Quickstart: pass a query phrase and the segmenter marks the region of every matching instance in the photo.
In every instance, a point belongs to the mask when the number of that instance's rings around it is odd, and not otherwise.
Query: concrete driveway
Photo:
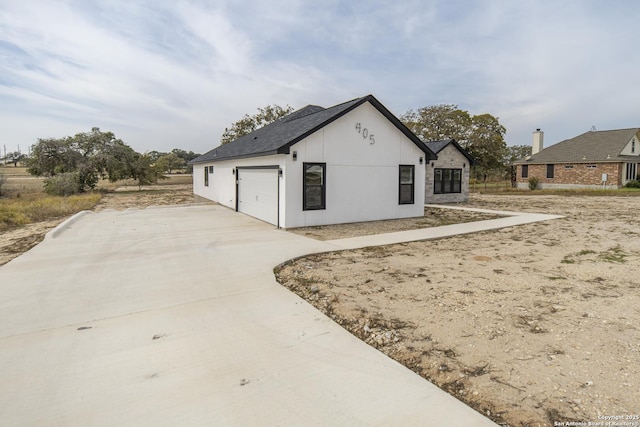
[[[272,267],[288,259],[309,253],[336,249],[340,245],[303,238],[216,205],[201,205],[85,214],[64,225],[32,250],[0,268],[0,426],[175,426],[179,425],[260,426],[496,426],[491,422],[422,378],[356,338],[275,281]]]

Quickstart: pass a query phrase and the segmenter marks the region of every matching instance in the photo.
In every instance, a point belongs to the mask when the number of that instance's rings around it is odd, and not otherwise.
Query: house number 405
[[[374,135],[369,133],[368,129],[362,127],[360,122],[356,123],[356,124],[355,128],[357,132],[362,134],[363,139],[367,140],[368,139],[371,145],[375,144],[375,142]]]

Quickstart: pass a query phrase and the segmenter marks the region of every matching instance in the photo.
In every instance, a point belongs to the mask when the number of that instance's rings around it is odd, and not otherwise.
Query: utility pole
[[[4,144],[4,164],[6,167],[7,157],[6,144]]]

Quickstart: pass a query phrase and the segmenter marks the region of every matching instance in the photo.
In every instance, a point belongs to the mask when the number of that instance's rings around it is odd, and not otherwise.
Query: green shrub
[[[638,180],[634,180],[627,182],[625,185],[626,188],[640,188],[640,181]]]
[[[44,181],[44,192],[49,195],[56,196],[64,196],[64,197],[81,192],[81,186],[80,186],[77,173],[68,172],[55,175],[49,178]]]
[[[532,177],[528,179],[528,186],[530,190],[533,190],[537,189],[539,181],[537,177]]]

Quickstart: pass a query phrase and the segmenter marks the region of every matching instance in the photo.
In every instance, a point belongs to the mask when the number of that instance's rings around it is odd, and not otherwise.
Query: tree
[[[532,151],[532,145],[516,145],[514,146],[508,146],[505,153],[504,164],[507,166],[511,165],[515,161],[519,160],[531,155]]]
[[[32,149],[32,156],[27,160],[28,171],[33,175],[51,177],[61,174],[69,173],[73,174],[79,192],[83,192],[89,189],[94,189],[101,178],[108,179],[113,182],[122,179],[135,177],[140,174],[139,154],[119,139],[111,132],[103,132],[95,126],[90,132],[79,133],[72,137],[39,139]]]
[[[188,152],[184,150],[175,148],[170,152],[178,157],[185,160],[187,162],[188,162],[200,156],[202,154],[193,153],[195,152],[191,151]]]
[[[480,178],[492,173],[503,171],[503,161],[506,150],[506,143],[503,139],[507,129],[500,124],[497,118],[489,114],[483,114],[472,117],[472,126],[468,145],[465,148],[471,156],[475,159],[474,170],[476,177]]]
[[[170,154],[165,154],[159,157],[155,162],[158,170],[165,172],[172,173],[172,170],[185,166],[187,162],[173,153],[168,153]]]
[[[425,141],[432,141],[453,138],[475,159],[473,171],[477,177],[503,170],[503,159],[505,154],[506,144],[503,137],[507,130],[499,123],[499,119],[489,114],[484,114],[473,116],[466,111],[459,109],[457,105],[451,104],[443,104],[425,107],[416,110],[410,110],[400,117],[402,122],[419,137]]]
[[[258,113],[252,116],[245,114],[245,116],[236,122],[232,124],[230,128],[226,128],[221,138],[221,144],[225,144],[237,139],[252,132],[285,116],[292,112],[293,108],[287,105],[283,108],[277,105],[268,105],[263,108],[258,108]]]
[[[187,165],[186,168],[186,173],[192,173],[193,171],[193,166],[188,164],[190,161],[200,156],[200,154],[195,153],[192,151],[187,152],[187,151],[180,149],[175,148],[171,152],[171,153],[184,160]]]
[[[449,104],[443,104],[439,105],[431,106],[421,108],[416,111],[410,110],[401,116],[401,120],[414,133],[424,141],[433,141],[453,138],[464,148],[467,144],[469,139],[472,123],[472,119],[468,112],[459,109],[457,105]]]
[[[23,160],[24,160],[26,156],[18,151],[10,153],[8,153],[5,160],[10,162],[14,164],[14,167],[17,167],[18,163]]]
[[[131,177],[138,181],[139,191],[143,185],[147,185],[155,183],[160,179],[164,177],[161,170],[157,166],[153,164],[152,157],[147,154],[143,154],[135,153],[135,157],[131,170]]]

